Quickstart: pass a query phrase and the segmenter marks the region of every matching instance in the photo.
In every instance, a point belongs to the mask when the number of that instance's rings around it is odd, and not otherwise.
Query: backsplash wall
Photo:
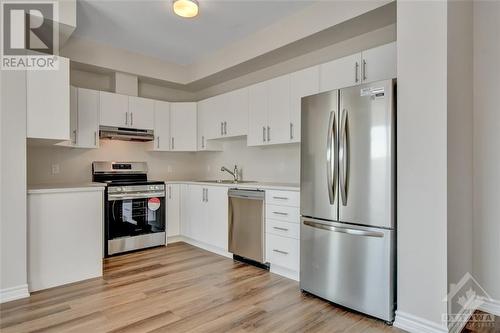
[[[246,137],[225,140],[223,152],[157,152],[149,151],[151,143],[130,142],[111,140],[101,140],[99,149],[83,149],[54,146],[30,146],[27,151],[28,169],[28,184],[70,183],[91,181],[91,161],[111,160],[122,161],[147,161],[149,168],[149,178],[163,180],[194,180],[230,178],[229,174],[220,172],[220,167],[224,165],[232,170],[236,163],[243,172],[243,179],[262,181],[298,183],[300,175],[300,146],[296,144],[262,147],[246,147]],[[55,164],[59,165],[59,174],[52,174],[52,167]]]

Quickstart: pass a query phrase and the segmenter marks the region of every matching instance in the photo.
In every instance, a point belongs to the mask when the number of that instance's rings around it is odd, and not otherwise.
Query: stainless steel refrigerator
[[[301,236],[300,285],[301,289],[338,304],[387,321],[393,321],[395,305],[395,132],[394,81],[388,80],[322,93],[302,99],[301,184]]]

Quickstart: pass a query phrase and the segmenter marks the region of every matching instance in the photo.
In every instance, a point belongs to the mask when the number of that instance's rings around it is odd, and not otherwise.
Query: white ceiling
[[[74,34],[83,37],[119,48],[159,58],[180,65],[191,64],[212,53],[224,47],[312,4],[313,1],[282,0],[278,1],[255,0],[251,1],[233,0],[200,0],[200,15],[194,19],[183,19],[173,14],[171,7],[171,0],[157,1],[131,0],[79,0],[77,10],[77,28]]]

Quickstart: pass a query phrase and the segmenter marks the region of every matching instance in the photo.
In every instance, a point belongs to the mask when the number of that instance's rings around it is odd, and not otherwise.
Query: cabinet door
[[[70,140],[70,104],[69,59],[61,57],[59,57],[59,70],[30,70],[26,72],[27,94],[27,137],[32,138],[62,140]]]
[[[193,102],[186,103],[171,103],[170,109],[171,131],[170,129],[171,137],[170,147],[172,151],[196,151],[197,145],[197,105]]]
[[[198,185],[190,185],[189,188],[190,215],[191,225],[191,236],[188,236],[195,240],[206,243],[207,241],[207,233],[208,229],[206,224],[207,218],[206,213],[207,205],[204,199],[205,197],[205,187]]]
[[[167,184],[167,193],[166,191],[167,199],[167,236],[171,237],[172,236],[176,236],[180,234],[180,184]]]
[[[70,140],[69,145],[74,147],[77,143],[77,138],[78,116],[78,88],[71,86],[70,89]]]
[[[181,235],[187,237],[192,238],[192,234],[191,215],[192,210],[190,198],[190,191],[189,189],[190,185],[182,184],[179,186],[180,196],[180,227]]]
[[[161,101],[154,101],[154,135],[155,137],[153,150],[160,151],[168,151],[170,147],[170,103]]]
[[[248,131],[248,88],[244,88],[238,90],[232,91],[223,95],[222,113],[223,115],[222,119],[224,126],[223,136],[225,137],[240,136],[247,135]]]
[[[128,106],[128,96],[112,93],[100,91],[100,125],[106,126],[119,127],[131,127]]]
[[[80,88],[78,88],[78,117],[77,140],[77,146],[85,148],[97,148],[99,143],[98,137],[99,129],[99,91]]]
[[[268,81],[268,124],[266,138],[268,143],[273,144],[285,143],[290,141],[290,86],[290,75],[286,75]]]
[[[397,77],[396,42],[391,43],[367,50],[362,52],[362,79],[364,83],[373,82],[382,80],[395,78]]]
[[[197,106],[198,110],[197,125],[198,129],[197,134],[197,151],[217,151],[222,150],[221,142],[207,141],[216,137],[216,130],[218,119],[214,121],[214,113],[216,116],[216,109],[214,108],[215,104],[213,98],[211,98],[198,102]]]
[[[155,102],[154,100],[138,97],[133,96],[129,96],[129,111],[130,121],[131,127],[139,129],[154,129],[154,112]]]
[[[249,87],[248,130],[247,142],[248,146],[254,146],[265,145],[267,141],[266,134],[268,123],[268,98],[266,82],[262,82],[257,84],[256,84]]]
[[[291,74],[290,81],[290,94],[291,98],[290,103],[290,113],[289,138],[290,142],[300,142],[301,134],[301,98],[307,96],[315,94],[319,92],[319,66],[314,66]]]
[[[210,186],[212,187],[207,187],[207,214],[206,212],[208,228],[207,232],[209,244],[222,250],[227,251],[228,249],[228,199],[227,195],[228,189],[227,187]]]
[[[356,85],[361,83],[361,53],[357,53],[349,56],[334,60],[330,62],[320,65],[320,92],[323,92],[348,87]]]

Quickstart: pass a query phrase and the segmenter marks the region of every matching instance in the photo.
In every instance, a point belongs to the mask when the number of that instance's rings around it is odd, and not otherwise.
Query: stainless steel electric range
[[[105,204],[105,257],[117,254],[151,247],[164,245],[166,240],[165,209],[165,185],[163,181],[151,181],[147,179],[147,162],[118,162],[98,161],[92,163],[92,178],[94,182],[103,182],[107,184],[104,200]]]

